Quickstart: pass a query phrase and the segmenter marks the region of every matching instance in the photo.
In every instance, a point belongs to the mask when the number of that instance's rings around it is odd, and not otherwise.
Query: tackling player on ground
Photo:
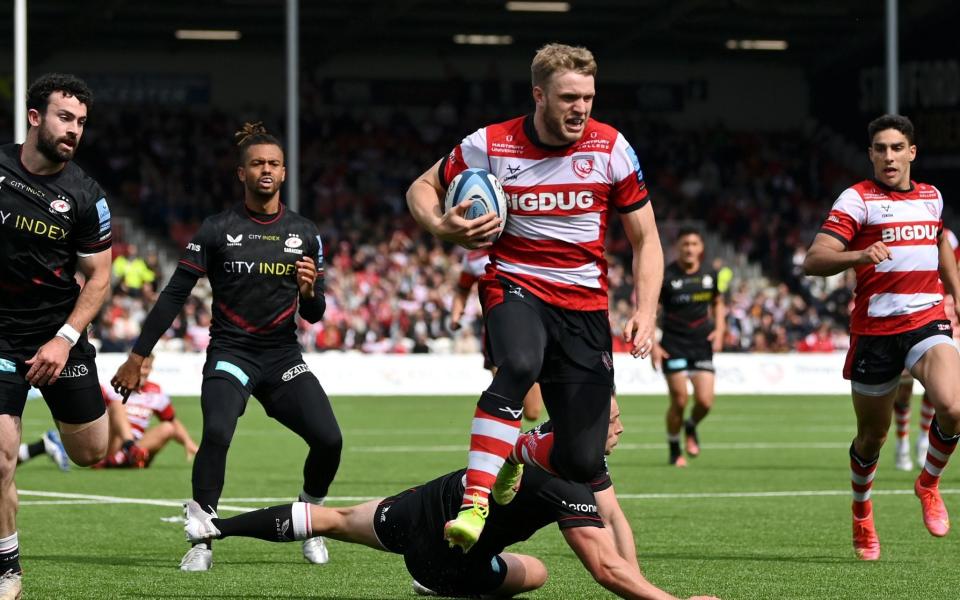
[[[854,267],[857,276],[856,299],[850,322],[851,343],[844,368],[844,377],[851,380],[853,403],[857,419],[857,434],[850,448],[853,496],[853,544],[858,558],[877,561],[880,551],[870,495],[880,452],[890,426],[893,403],[904,367],[923,384],[936,411],[929,435],[930,446],[923,469],[913,488],[921,503],[924,524],[934,537],[947,535],[950,520],[938,489],[941,474],[960,437],[960,355],[953,343],[944,307],[941,283],[954,298],[960,289],[957,266],[950,243],[942,233],[943,197],[935,187],[910,180],[910,172],[917,150],[912,122],[900,115],[885,115],[869,123],[869,157],[873,165],[875,179],[862,181],[841,193],[808,252],[803,265],[807,275],[832,275]]]
[[[170,327],[198,279],[206,274],[213,292],[213,321],[201,391],[203,428],[200,446],[193,465],[193,499],[203,506],[215,510],[223,488],[227,454],[237,423],[251,394],[255,395],[269,415],[303,438],[310,447],[303,468],[303,484],[300,500],[322,504],[339,465],[343,439],[326,393],[303,359],[296,337],[295,313],[312,323],[319,321],[325,310],[322,245],[315,223],[287,210],[280,200],[280,189],[285,177],[284,154],[279,142],[258,124],[248,124],[237,135],[241,164],[236,172],[244,187],[244,202],[205,220],[183,255],[176,270],[145,321],[141,336],[111,382],[119,394],[127,395],[139,386],[141,365],[163,333]],[[182,571],[206,571],[212,566],[212,550],[208,544],[198,544],[182,558]],[[329,555],[321,537],[306,540],[303,555],[312,563],[326,563]]]
[[[555,430],[535,447],[518,448],[515,457],[575,481],[588,481],[602,462],[613,375],[604,246],[609,214],[618,212],[632,246],[637,307],[623,330],[635,356],[646,357],[652,349],[656,307],[663,269],[663,256],[654,216],[636,154],[623,136],[614,128],[590,118],[595,92],[596,61],[587,49],[552,43],[539,50],[531,63],[534,114],[478,129],[417,179],[407,191],[408,208],[421,226],[437,237],[469,247],[486,247],[501,221],[492,213],[469,221],[464,218],[470,202],[461,202],[454,210],[443,214],[441,200],[451,179],[468,168],[485,168],[499,178],[508,197],[509,218],[501,238],[489,248],[491,264],[479,282],[489,351],[497,372],[491,385],[481,395],[473,418],[465,489],[460,514],[446,525],[445,538],[466,551],[480,538],[492,491],[497,502],[508,502],[513,484],[521,475],[518,465],[500,469],[518,441],[523,399],[533,383],[538,381]]]
[[[24,145],[11,144],[0,147],[0,355],[0,600],[19,598],[22,584],[16,523],[17,495],[14,480],[21,434],[21,418],[30,385],[39,389],[49,407],[67,453],[74,462],[84,466],[96,463],[106,453],[108,425],[98,383],[94,349],[85,336],[87,327],[99,310],[109,290],[111,259],[111,216],[102,188],[71,161],[84,132],[92,95],[84,81],[70,75],[52,74],[40,77],[29,88],[26,101],[29,127]],[[75,279],[77,270],[86,278],[82,289]]]
[[[566,481],[535,468],[525,471],[516,499],[507,506],[492,505],[483,537],[468,554],[450,548],[440,539],[447,519],[458,513],[466,475],[462,469],[392,496],[349,507],[329,508],[296,503],[272,507],[226,519],[204,512],[194,501],[185,506],[187,537],[194,540],[235,536],[253,537],[274,542],[286,542],[317,534],[402,555],[416,592],[423,595],[508,597],[541,588],[547,580],[546,566],[534,556],[503,552],[506,547],[529,538],[539,529],[556,522],[566,541],[598,583],[623,598],[668,600],[674,597],[645,580],[639,568],[632,530],[619,504],[605,463],[589,484]],[[612,399],[604,453],[612,452],[623,430],[616,401]],[[549,420],[537,429],[545,434],[552,426]]]
[[[725,328],[725,306],[717,272],[703,266],[704,243],[700,231],[690,228],[681,228],[676,239],[677,260],[666,267],[660,297],[662,338],[651,353],[654,368],[661,369],[667,382],[670,399],[666,420],[670,464],[680,467],[687,466],[680,448],[680,433],[683,426],[687,455],[697,457],[700,451],[696,427],[708,414],[714,403],[714,374],[713,353],[721,351]],[[692,382],[694,391],[694,406],[688,419],[684,422],[684,413],[688,399],[688,381]]]

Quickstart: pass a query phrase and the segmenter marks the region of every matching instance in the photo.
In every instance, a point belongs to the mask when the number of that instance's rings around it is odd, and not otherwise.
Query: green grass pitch
[[[883,450],[874,497],[883,556],[877,564],[860,563],[853,558],[850,535],[848,446],[855,429],[849,398],[839,397],[721,396],[713,413],[700,429],[703,453],[684,470],[667,467],[663,427],[664,397],[620,397],[626,431],[610,462],[614,483],[634,530],[640,562],[649,580],[679,596],[710,592],[726,599],[956,599],[960,593],[960,531],[936,540],[922,526],[918,501],[911,495],[914,475],[893,470],[891,444]],[[216,543],[212,572],[180,573],[177,563],[186,548],[177,503],[190,495],[190,469],[179,446],[170,446],[147,471],[74,469],[65,475],[43,456],[19,468],[16,483],[22,491],[19,523],[26,598],[342,598],[413,598],[401,557],[330,541],[331,562],[326,567],[306,564],[297,544],[271,544],[257,540],[231,539]],[[364,498],[390,494],[463,465],[475,398],[333,398],[345,441],[342,464],[330,496]],[[267,417],[253,399],[240,422],[229,457],[222,507],[260,507],[292,499],[300,489],[304,443]],[[595,599],[611,597],[585,573],[554,526],[513,549],[541,557],[551,574],[545,587],[527,598]],[[45,404],[31,400],[24,417],[24,440],[33,441],[51,424]],[[942,486],[948,507],[960,516],[960,466],[947,469]],[[177,412],[196,438],[200,435],[199,403],[194,397],[176,400]],[[54,493],[103,497],[62,497]]]

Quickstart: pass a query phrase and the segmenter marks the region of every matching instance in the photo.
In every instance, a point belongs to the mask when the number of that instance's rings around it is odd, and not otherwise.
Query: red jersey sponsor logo
[[[883,228],[881,231],[881,241],[885,243],[914,240],[936,240],[938,228],[936,225],[918,225],[906,225],[895,227]]]
[[[521,194],[513,193],[509,195],[510,208],[514,210],[529,211],[550,211],[558,209],[563,210],[588,209],[594,206],[594,198],[592,190],[581,191],[526,193]]]

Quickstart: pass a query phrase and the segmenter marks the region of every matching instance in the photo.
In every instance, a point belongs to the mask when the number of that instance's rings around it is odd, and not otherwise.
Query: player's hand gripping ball
[[[483,169],[471,168],[465,170],[452,179],[447,190],[444,203],[444,212],[450,211],[454,207],[467,200],[473,201],[464,217],[469,220],[479,217],[491,212],[497,215],[501,221],[500,227],[489,239],[490,243],[496,241],[502,233],[506,225],[507,217],[507,199],[499,180],[492,174]]]

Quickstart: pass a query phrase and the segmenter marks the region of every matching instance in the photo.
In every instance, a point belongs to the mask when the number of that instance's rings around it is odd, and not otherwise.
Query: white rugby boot
[[[0,600],[20,600],[22,596],[22,573],[14,573],[11,569],[0,576]]]
[[[327,564],[329,561],[329,551],[322,536],[317,536],[304,540],[302,548],[303,555],[307,561],[313,564]]]
[[[895,450],[895,469],[902,471],[911,471],[913,467],[911,456],[909,440],[901,438],[897,440]]]
[[[197,502],[190,500],[184,504],[184,529],[187,541],[194,544],[203,542],[211,538],[217,538],[220,534],[220,532],[213,524],[211,519],[218,518],[217,512],[208,513],[202,509]]]

